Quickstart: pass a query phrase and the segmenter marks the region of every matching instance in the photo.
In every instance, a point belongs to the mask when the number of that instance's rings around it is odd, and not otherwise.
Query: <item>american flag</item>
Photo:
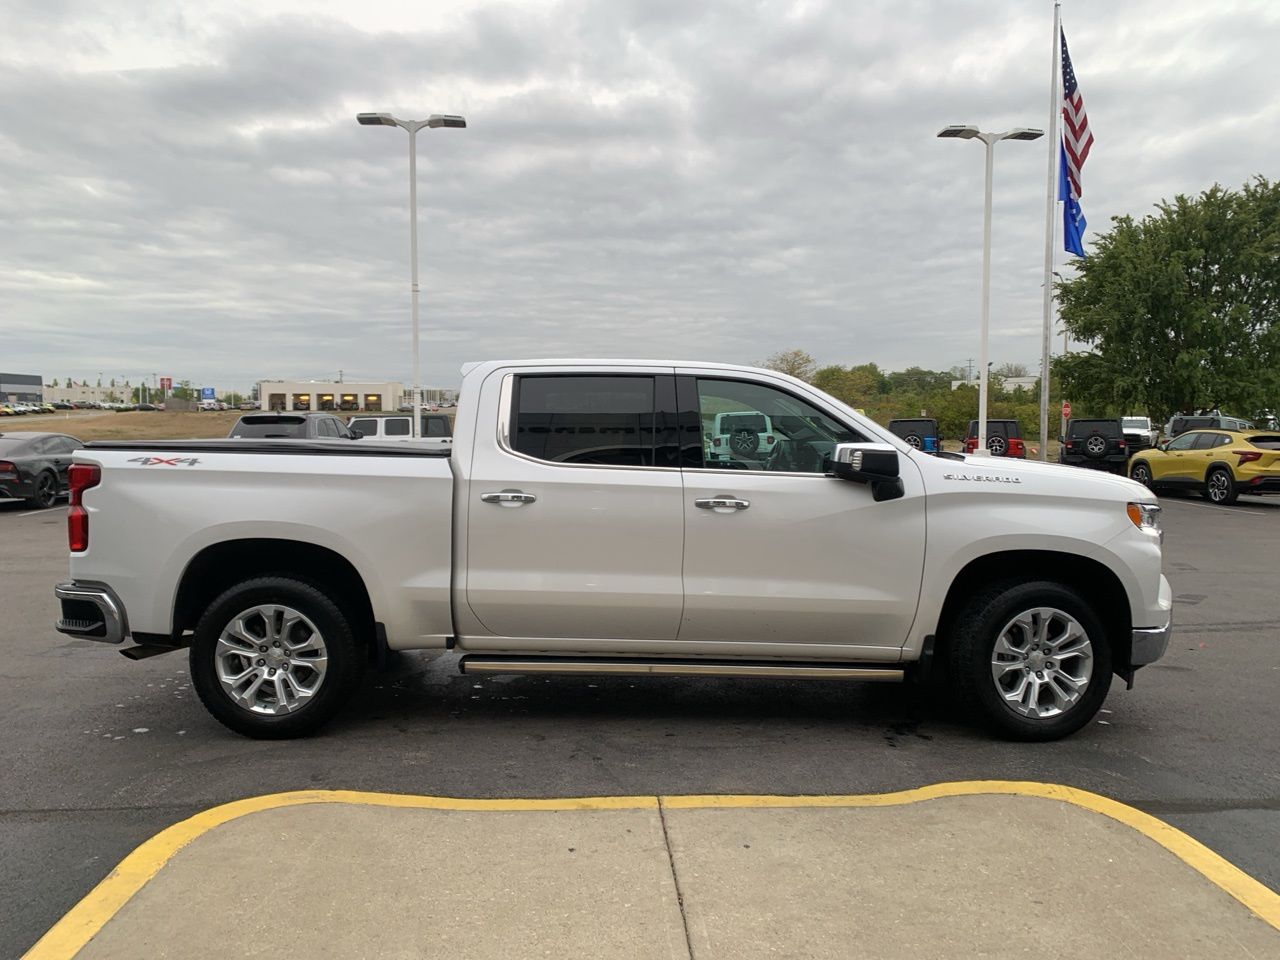
[[[1094,140],[1069,54],[1064,31],[1061,35],[1061,50],[1063,93],[1063,145],[1066,156],[1067,172],[1073,196],[1077,200],[1082,196],[1081,173]]]

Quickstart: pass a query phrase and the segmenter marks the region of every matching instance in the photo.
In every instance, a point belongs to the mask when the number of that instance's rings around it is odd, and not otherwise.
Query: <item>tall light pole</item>
[[[978,443],[975,454],[988,456],[987,441],[988,376],[989,360],[988,340],[990,301],[990,275],[993,155],[994,144],[1002,140],[1034,140],[1043,136],[1043,130],[1028,128],[1018,128],[1000,133],[983,133],[975,125],[950,125],[937,133],[938,138],[978,139],[984,143],[986,150],[983,248],[981,332],[979,371],[980,371],[978,425]]]
[[[397,119],[388,113],[359,113],[356,120],[362,125],[398,126],[409,133],[410,222],[411,244],[411,279],[413,410],[412,436],[421,437],[421,409],[418,254],[416,176],[416,133],[423,128],[466,128],[466,120],[461,116],[432,114],[425,120],[414,121]]]

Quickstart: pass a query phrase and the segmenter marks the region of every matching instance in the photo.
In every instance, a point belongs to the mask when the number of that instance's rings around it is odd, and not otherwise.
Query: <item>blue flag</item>
[[[1066,148],[1060,147],[1059,199],[1064,203],[1063,213],[1064,245],[1065,250],[1079,257],[1086,257],[1082,237],[1087,225],[1079,201],[1074,194],[1068,174]]]

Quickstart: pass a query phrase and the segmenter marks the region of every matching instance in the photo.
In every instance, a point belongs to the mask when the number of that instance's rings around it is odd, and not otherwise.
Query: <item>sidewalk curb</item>
[[[1063,785],[1035,781],[953,781],[881,794],[795,796],[739,795],[634,796],[536,799],[468,799],[339,790],[306,790],[263,795],[215,806],[169,827],[144,842],[120,862],[111,873],[70,910],[24,955],[24,960],[70,960],[183,848],[217,826],[254,813],[304,804],[348,804],[409,809],[476,811],[572,811],[694,809],[890,807],[952,797],[991,795],[1022,796],[1068,803],[1125,824],[1159,845],[1280,932],[1280,895],[1196,840],[1166,822],[1127,805],[1095,793]]]

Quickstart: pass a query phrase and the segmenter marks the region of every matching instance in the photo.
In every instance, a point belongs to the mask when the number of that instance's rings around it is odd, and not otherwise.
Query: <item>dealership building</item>
[[[396,410],[401,401],[402,387],[398,382],[315,381],[264,381],[257,383],[259,403],[264,410],[317,410],[378,412]]]
[[[0,373],[0,402],[43,402],[43,382],[41,376],[32,374]]]

